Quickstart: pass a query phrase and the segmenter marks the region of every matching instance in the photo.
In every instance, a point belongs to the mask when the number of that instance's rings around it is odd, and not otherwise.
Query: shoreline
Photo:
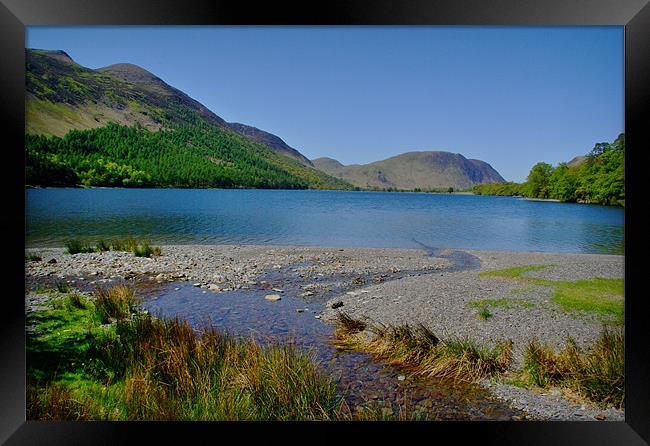
[[[343,310],[351,316],[391,325],[423,323],[443,338],[468,336],[489,344],[508,338],[514,341],[513,369],[521,364],[521,349],[527,340],[537,337],[557,348],[563,347],[565,335],[573,336],[580,345],[585,346],[594,341],[603,325],[596,316],[567,314],[551,302],[552,291],[545,287],[478,275],[483,272],[528,265],[550,265],[543,269],[525,274],[538,279],[572,281],[597,277],[624,278],[624,255],[567,253],[460,250],[481,260],[479,269],[452,271],[450,259],[430,256],[423,249],[252,245],[161,245],[162,257],[135,257],[129,252],[109,252],[66,255],[63,248],[26,248],[26,252],[43,256],[41,261],[26,261],[25,277],[28,309],[39,305],[38,295],[28,291],[39,284],[68,280],[73,287],[84,286],[92,287],[123,281],[141,280],[159,283],[185,281],[205,289],[208,297],[218,298],[221,293],[253,289],[260,285],[258,277],[272,270],[307,282],[304,295],[291,297],[324,303],[324,310],[318,315],[322,322],[330,324],[338,311]],[[487,382],[482,385],[497,397],[519,406],[526,400],[523,409],[533,419],[584,419],[604,412],[581,404],[576,405],[555,394],[545,396],[498,382]],[[493,317],[486,321],[477,318],[473,301],[505,299],[528,303],[507,308],[489,307]],[[327,293],[319,284],[330,279],[353,286],[354,291],[341,294]],[[609,410],[605,419],[622,419],[624,411]],[[337,311],[331,308],[335,301],[344,304]]]

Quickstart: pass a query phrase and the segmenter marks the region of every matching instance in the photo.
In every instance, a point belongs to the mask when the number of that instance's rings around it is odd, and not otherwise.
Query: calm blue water
[[[463,249],[601,253],[622,254],[624,241],[624,210],[620,208],[574,204],[526,201],[511,197],[409,193],[318,191],[187,189],[27,189],[26,194],[26,241],[29,246],[62,246],[65,239],[78,238],[94,242],[101,238],[132,236],[148,238],[153,243],[165,244],[206,243],[346,246],[368,247],[422,247],[417,242],[430,246]]]

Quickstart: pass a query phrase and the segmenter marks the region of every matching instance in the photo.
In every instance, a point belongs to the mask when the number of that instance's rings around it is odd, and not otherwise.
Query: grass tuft
[[[124,239],[117,239],[109,242],[103,239],[99,240],[97,244],[93,246],[76,239],[65,241],[66,252],[70,254],[99,252],[100,253],[112,250],[114,251],[133,252],[136,257],[151,257],[152,255],[159,256],[162,254],[160,247],[149,245],[148,241],[139,242],[131,237]]]
[[[92,247],[86,243],[84,243],[77,239],[72,239],[65,242],[66,252],[69,254],[86,253],[95,252],[95,248]]]
[[[134,290],[126,285],[120,285],[109,288],[100,288],[95,291],[95,297],[94,304],[96,313],[99,319],[103,323],[108,323],[128,318],[136,309],[136,302]]]
[[[101,253],[104,252],[110,251],[110,243],[102,239],[100,240],[99,240],[96,246],[96,251]]]
[[[42,259],[42,257],[36,254],[32,253],[25,255],[26,262],[27,261],[41,261]]]
[[[366,329],[367,325],[365,322],[351,318],[350,316],[343,312],[338,312],[336,322],[336,327],[339,332],[343,335],[348,335],[357,333],[362,331]]]
[[[492,317],[493,316],[487,308],[488,307],[481,307],[478,312],[477,315],[480,319],[485,321]]]
[[[531,341],[526,347],[524,355],[524,366],[522,370],[522,376],[527,382],[542,388],[546,388],[550,386],[567,387],[577,391],[588,399],[599,404],[604,407],[611,405],[618,408],[624,407],[625,394],[624,389],[624,335],[622,331],[611,331],[606,328],[601,333],[595,344],[586,352],[582,352],[572,338],[567,338],[566,346],[557,354],[549,347],[541,344],[536,340]]]
[[[81,295],[77,293],[71,293],[66,296],[66,305],[73,308],[81,309],[85,309],[86,307],[86,303]]]
[[[71,288],[70,288],[69,284],[63,281],[60,281],[56,283],[56,290],[60,293],[66,293],[70,292]]]
[[[157,256],[161,256],[161,250],[159,247],[151,246],[146,241],[138,245],[133,248],[133,252],[136,257],[151,257],[152,255]]]

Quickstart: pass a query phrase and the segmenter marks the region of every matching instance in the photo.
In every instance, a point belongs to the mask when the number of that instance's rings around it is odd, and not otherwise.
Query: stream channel
[[[139,294],[143,299],[141,307],[161,319],[178,317],[187,321],[197,330],[209,326],[234,336],[254,339],[261,343],[293,342],[297,348],[309,352],[326,372],[335,379],[339,395],[344,398],[350,408],[379,405],[385,417],[396,416],[406,407],[415,412],[419,419],[436,420],[509,420],[522,414],[494,397],[479,385],[418,376],[405,369],[384,364],[365,353],[337,350],[332,344],[334,326],[317,319],[329,299],[347,292],[360,292],[363,286],[377,281],[377,276],[341,275],[306,275],[297,273],[297,268],[310,266],[311,262],[301,262],[268,272],[259,277],[255,284],[245,289],[215,293],[188,282],[151,283],[140,287]],[[436,249],[420,244],[432,256],[447,259],[452,264],[434,273],[453,272],[480,268],[480,259],[463,251]],[[385,280],[393,280],[412,275],[428,274],[424,272],[399,271]],[[269,294],[280,294],[281,301],[269,301],[264,298]]]

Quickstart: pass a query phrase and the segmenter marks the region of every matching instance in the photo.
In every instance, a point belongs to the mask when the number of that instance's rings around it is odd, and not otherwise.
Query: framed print
[[[90,442],[120,443],[134,434],[183,439],[194,433],[210,439],[221,433],[277,435],[377,434],[449,436],[505,444],[643,444],[648,442],[648,370],[641,289],[641,154],[647,143],[648,65],[650,10],[646,2],[504,2],[347,2],[300,8],[277,4],[102,2],[2,0],[3,109],[7,164],[4,182],[14,205],[5,215],[9,250],[6,277],[18,290],[7,295],[3,328],[2,439],[8,444]]]

